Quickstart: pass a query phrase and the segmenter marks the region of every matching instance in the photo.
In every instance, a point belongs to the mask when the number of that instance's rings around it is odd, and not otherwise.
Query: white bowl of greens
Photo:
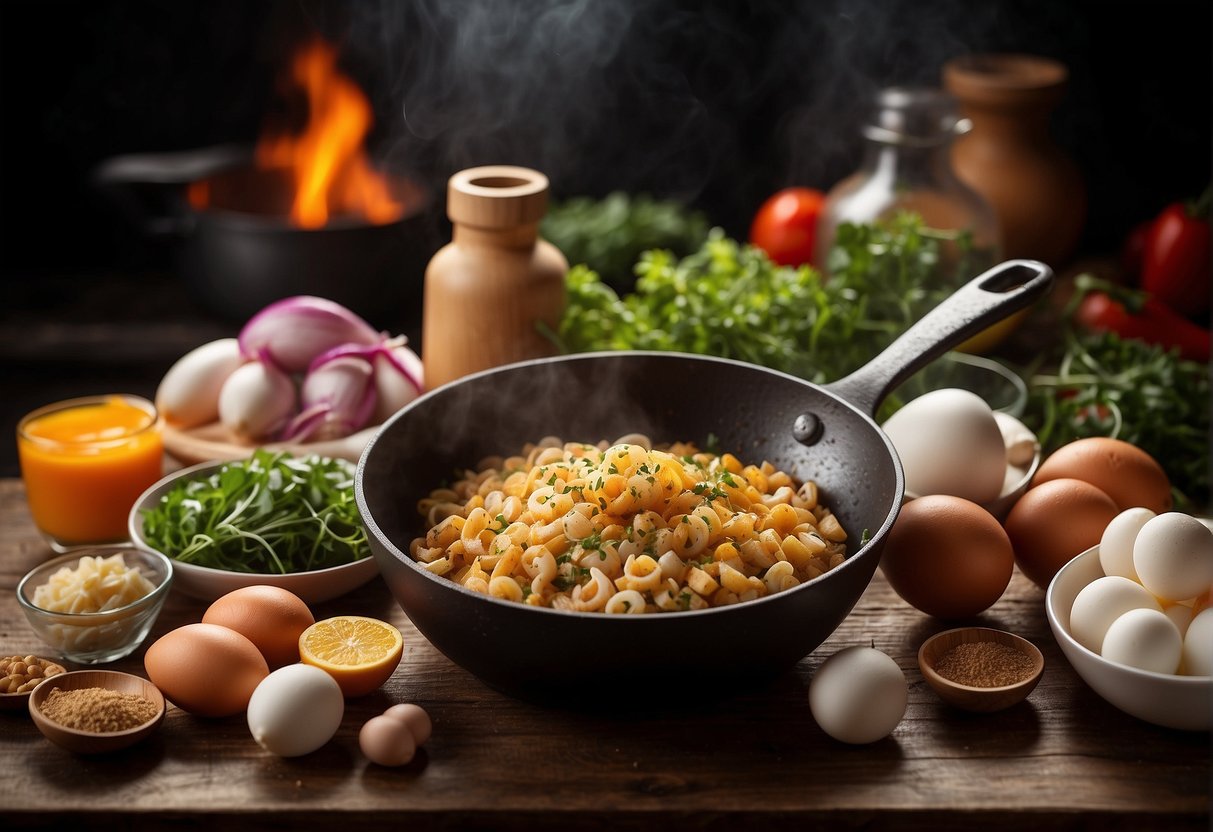
[[[378,575],[378,568],[370,552],[353,493],[354,465],[346,460],[259,450],[246,460],[206,462],[171,473],[144,492],[132,508],[127,529],[135,547],[167,555],[174,563],[174,589],[208,602],[238,588],[254,585],[274,585],[291,591],[307,603],[319,603],[347,593]]]

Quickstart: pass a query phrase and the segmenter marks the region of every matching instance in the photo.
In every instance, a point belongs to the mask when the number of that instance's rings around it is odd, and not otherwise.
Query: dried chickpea
[[[0,671],[4,674],[0,681],[0,693],[20,694],[29,692],[46,678],[65,672],[65,668],[51,661],[32,655],[10,656],[0,658]]]

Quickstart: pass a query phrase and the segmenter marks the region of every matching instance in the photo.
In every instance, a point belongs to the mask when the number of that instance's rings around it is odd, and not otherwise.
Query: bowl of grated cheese
[[[40,564],[23,577],[17,588],[17,599],[31,626],[42,640],[65,659],[81,664],[98,664],[123,658],[136,650],[148,635],[168,595],[173,575],[173,563],[162,554],[124,546],[104,546],[79,549]]]

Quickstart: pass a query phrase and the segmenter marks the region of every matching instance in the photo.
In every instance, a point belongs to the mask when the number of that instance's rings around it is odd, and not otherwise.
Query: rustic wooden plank
[[[916,648],[929,635],[950,626],[908,608],[879,575],[835,635],[791,672],[753,691],[668,701],[600,701],[591,696],[566,708],[541,707],[500,695],[448,661],[422,638],[379,581],[314,609],[317,617],[352,612],[391,620],[405,634],[406,650],[400,668],[382,691],[350,703],[335,741],[303,759],[282,760],[263,753],[250,738],[242,717],[204,721],[173,708],[153,739],[124,752],[96,759],[73,756],[47,743],[24,714],[0,714],[5,753],[0,756],[0,813],[20,825],[47,828],[87,817],[89,827],[320,828],[337,824],[407,822],[410,828],[642,828],[659,824],[706,830],[737,828],[990,829],[1019,828],[1206,829],[1209,815],[1209,735],[1161,729],[1123,714],[1092,693],[1070,669],[1047,628],[1042,592],[1017,573],[1003,600],[973,622],[1010,630],[1033,640],[1046,655],[1043,681],[1025,703],[997,714],[973,715],[945,706],[924,683],[916,667]],[[911,683],[907,717],[890,738],[863,748],[836,743],[817,728],[807,706],[807,683],[826,655],[852,644],[874,644],[894,657]],[[19,480],[1,480],[0,485],[0,652],[44,652],[16,604],[13,589],[23,573],[49,554],[31,525]],[[418,702],[434,717],[434,737],[416,760],[399,770],[368,764],[357,748],[360,724],[393,702]],[[204,604],[172,595],[150,638],[200,618]],[[142,674],[141,652],[113,666]]]

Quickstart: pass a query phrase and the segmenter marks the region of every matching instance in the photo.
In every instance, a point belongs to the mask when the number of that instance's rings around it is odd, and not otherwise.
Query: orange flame
[[[309,121],[300,135],[266,135],[257,144],[255,160],[260,168],[286,168],[294,178],[295,192],[290,217],[294,224],[306,228],[324,227],[332,214],[353,213],[375,223],[392,222],[401,216],[404,207],[390,192],[387,181],[372,169],[361,144],[372,123],[371,109],[366,99],[354,83],[337,71],[335,52],[322,41],[314,41],[302,49],[294,58],[291,76],[293,81],[306,91],[309,107]]]

